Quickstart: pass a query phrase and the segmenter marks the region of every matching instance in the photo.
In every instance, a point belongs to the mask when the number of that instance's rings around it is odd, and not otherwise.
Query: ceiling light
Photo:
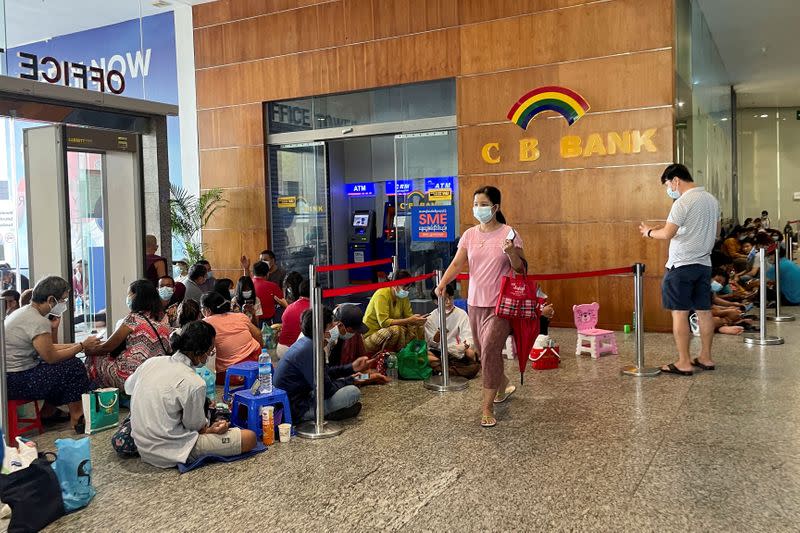
[[[170,5],[170,2],[168,2],[164,0],[156,0],[152,2],[153,7],[162,8],[166,7]]]
[[[720,121],[726,121],[730,120],[726,117],[724,117],[720,119],[722,120]]]
[[[682,101],[678,101],[677,104],[679,107],[683,107],[684,106],[684,102]]]
[[[762,114],[761,113],[760,118],[768,118],[768,114]]]

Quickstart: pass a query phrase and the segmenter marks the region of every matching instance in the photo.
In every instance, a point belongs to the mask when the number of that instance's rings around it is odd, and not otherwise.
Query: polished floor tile
[[[553,330],[563,349],[562,368],[544,372],[526,371],[525,384],[520,386],[517,362],[507,361],[508,376],[519,387],[510,402],[497,408],[498,427],[488,430],[478,427],[480,388],[476,380],[463,392],[435,395],[414,381],[364,390],[364,408],[358,419],[344,424],[346,431],[335,439],[277,444],[264,454],[233,464],[207,466],[185,475],[146,466],[137,459],[119,460],[109,446],[109,432],[91,436],[97,497],[88,508],[63,518],[48,529],[55,532],[176,531],[265,529],[288,531],[728,531],[798,531],[800,513],[800,322],[767,326],[787,338],[784,346],[748,347],[738,337],[716,336],[714,353],[719,369],[687,378],[669,375],[640,379],[620,375],[620,369],[633,361],[634,336],[619,334],[620,355],[595,359],[574,356],[575,331]],[[646,334],[646,364],[663,364],[673,361],[674,347],[670,334]],[[41,450],[53,450],[53,439],[70,435],[54,430],[37,439]]]

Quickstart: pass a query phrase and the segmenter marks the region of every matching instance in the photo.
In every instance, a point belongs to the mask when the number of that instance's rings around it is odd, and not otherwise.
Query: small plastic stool
[[[283,409],[282,422],[292,424],[291,413],[288,396],[284,390],[274,387],[272,393],[268,394],[253,395],[249,390],[241,390],[234,392],[231,418],[231,422],[234,426],[253,430],[261,440],[262,434],[261,408],[265,406],[276,406],[280,405]],[[276,418],[275,422],[276,428],[279,422]]]
[[[37,400],[8,400],[8,434],[7,434],[9,445],[13,446],[17,446],[16,437],[37,428],[39,434],[43,433],[43,426],[41,420],[39,405]],[[18,408],[31,402],[34,402],[35,418],[18,418],[17,412]]]
[[[461,299],[455,299],[454,302],[455,307],[457,307],[465,311],[466,312],[468,312],[468,308],[467,299],[459,298]]]
[[[223,395],[223,400],[228,401],[232,392],[249,389],[258,378],[258,363],[253,361],[245,361],[231,366],[227,368],[226,372]],[[238,387],[232,390],[230,388],[230,381],[232,376],[240,376],[244,378],[244,383],[242,387]]]

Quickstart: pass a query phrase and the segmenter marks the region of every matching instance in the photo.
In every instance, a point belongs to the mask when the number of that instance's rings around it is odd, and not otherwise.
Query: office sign
[[[442,241],[446,242],[455,240],[455,211],[453,206],[414,206],[412,209],[412,241],[426,241],[431,242]]]
[[[345,190],[346,196],[351,197],[373,197],[376,195],[375,190],[375,183],[366,182],[364,183],[353,183],[345,184]]]
[[[88,66],[82,63],[60,60],[48,55],[40,58],[37,54],[20,51],[16,53],[19,59],[19,70],[18,77],[35,81],[40,80],[52,84],[59,84],[70,87],[74,84],[83,89],[89,89],[89,83],[94,84],[99,92],[110,92],[118,95],[123,93],[126,87],[124,75],[117,69],[107,69],[101,66]]]

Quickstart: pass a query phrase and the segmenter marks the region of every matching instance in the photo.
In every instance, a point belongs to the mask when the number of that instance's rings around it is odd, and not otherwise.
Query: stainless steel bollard
[[[643,277],[645,270],[645,264],[637,263],[633,266],[634,274],[634,288],[635,332],[635,365],[623,367],[622,374],[639,377],[652,377],[657,375],[662,371],[658,368],[654,367],[645,367],[644,354],[644,281]]]
[[[780,268],[780,246],[775,247],[775,290],[777,295],[776,298],[776,308],[774,316],[767,316],[765,319],[776,322],[789,322],[795,320],[795,316],[782,314],[781,309],[781,291]]]
[[[0,298],[0,407],[2,410],[2,416],[0,419],[1,427],[6,437],[8,436],[8,401],[6,375],[6,353],[5,336],[4,321],[6,317],[6,302],[4,298]]]
[[[446,315],[444,296],[438,296],[438,308],[440,331],[441,362],[442,376],[432,376],[422,384],[427,389],[439,392],[458,391],[466,388],[468,384],[466,379],[458,376],[450,377],[449,372]],[[435,279],[438,286],[441,281],[443,274],[442,270],[437,270]]]
[[[744,343],[754,345],[777,345],[785,343],[782,337],[766,335],[767,288],[766,283],[766,251],[763,247],[759,252],[759,267],[760,280],[759,287],[760,309],[759,327],[760,331],[757,333],[744,334],[743,339]]]
[[[322,342],[324,338],[322,304],[322,289],[316,286],[316,273],[313,265],[309,265],[310,297],[310,308],[313,314],[313,336],[315,387],[315,420],[302,423],[296,428],[298,436],[310,439],[319,439],[333,437],[342,433],[343,429],[336,424],[324,420],[324,388],[325,366],[324,353]]]

